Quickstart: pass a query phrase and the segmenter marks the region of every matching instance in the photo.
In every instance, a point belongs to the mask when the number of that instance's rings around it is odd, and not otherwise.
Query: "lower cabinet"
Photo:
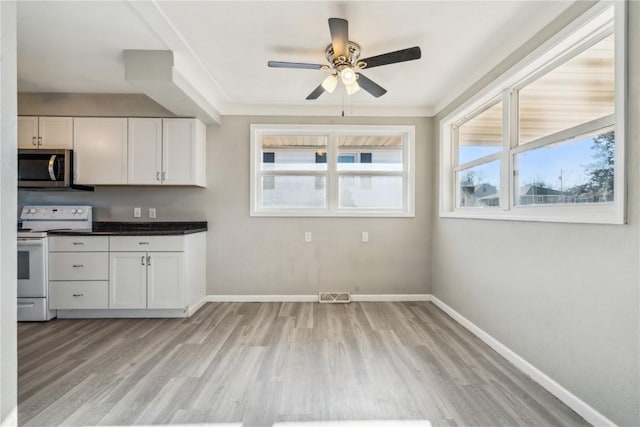
[[[175,317],[176,313],[190,315],[193,307],[199,307],[206,293],[206,232],[186,235],[166,236],[97,236],[79,237],[51,236],[49,243],[49,309],[58,309],[58,317],[84,317],[125,317],[166,316]]]
[[[182,252],[110,252],[109,302],[109,308],[118,308],[139,309],[143,308],[156,309],[176,309],[185,307],[184,288],[184,264]]]

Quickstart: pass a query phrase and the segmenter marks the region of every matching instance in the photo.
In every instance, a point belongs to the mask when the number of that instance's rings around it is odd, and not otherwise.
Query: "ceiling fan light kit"
[[[421,55],[420,48],[416,46],[359,60],[361,49],[358,44],[348,40],[348,21],[340,18],[328,18],[332,42],[325,50],[325,56],[330,65],[272,61],[267,62],[269,67],[278,68],[312,69],[319,70],[332,70],[332,74],[325,78],[320,85],[306,97],[307,101],[316,99],[325,92],[333,93],[338,84],[338,80],[342,81],[348,95],[352,95],[362,88],[375,97],[379,97],[387,93],[386,89],[364,76],[360,71],[368,68],[419,59]]]

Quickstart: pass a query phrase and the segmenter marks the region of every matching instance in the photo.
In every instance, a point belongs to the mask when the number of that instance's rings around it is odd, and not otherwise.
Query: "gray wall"
[[[226,116],[220,126],[209,126],[207,130],[207,188],[97,187],[95,193],[19,191],[19,204],[56,203],[86,203],[94,206],[96,220],[132,220],[133,206],[158,208],[158,220],[209,220],[208,249],[208,294],[312,294],[324,290],[342,290],[360,294],[397,293],[430,293],[430,252],[424,248],[430,240],[432,201],[432,118],[346,118],[336,117],[314,118],[252,117]],[[251,123],[399,124],[416,126],[416,218],[253,218],[249,216],[249,127]],[[124,103],[115,95],[114,102],[94,102],[93,95],[60,96],[61,108],[58,114],[50,95],[19,94],[19,114],[83,115],[85,105],[96,105],[88,115],[148,115],[147,105],[155,112],[153,102],[141,95],[136,100],[127,94],[128,102]],[[303,237],[305,231],[313,232],[313,242],[305,245]],[[360,243],[361,231],[369,231],[370,241],[366,244]]]
[[[640,117],[640,53],[640,2],[629,2],[630,35],[629,40],[629,121],[627,145],[628,183],[628,225],[590,225],[451,219],[441,219],[435,212],[433,227],[433,294],[613,421],[626,426],[640,425],[639,261],[640,213],[639,209]],[[588,4],[577,5],[491,73],[436,118],[434,142],[438,140],[439,119],[559,29]]]
[[[16,229],[16,152],[17,146],[16,97],[17,87],[16,64],[16,2],[0,2],[0,205],[3,209],[0,219],[0,426],[17,426],[17,351],[16,328],[17,266]]]

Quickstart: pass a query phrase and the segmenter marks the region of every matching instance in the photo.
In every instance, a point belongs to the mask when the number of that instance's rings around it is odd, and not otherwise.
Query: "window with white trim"
[[[413,126],[299,125],[251,125],[251,156],[250,215],[255,216],[387,216],[393,217],[414,216],[414,145],[415,131]]]
[[[606,223],[624,223],[624,179],[625,35],[624,2],[598,4],[538,50],[495,81],[466,104],[441,121],[440,214],[444,217],[456,217],[547,221]]]

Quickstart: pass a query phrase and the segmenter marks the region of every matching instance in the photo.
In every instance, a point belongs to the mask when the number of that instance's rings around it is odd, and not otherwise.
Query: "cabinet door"
[[[128,184],[137,184],[148,185],[161,184],[162,160],[162,120],[153,118],[130,118],[128,124]]]
[[[195,130],[196,121],[193,119],[163,119],[163,183],[170,185],[195,185],[195,158],[196,154],[195,145]]]
[[[34,149],[38,148],[37,142],[38,134],[38,117],[22,116],[18,116],[18,148],[27,149]]]
[[[147,298],[147,269],[146,252],[110,252],[110,259],[109,282],[109,308],[126,308],[135,309],[146,308]]]
[[[176,309],[185,307],[184,285],[184,257],[182,252],[148,252],[148,288],[147,307],[159,309]]]
[[[92,185],[127,184],[127,118],[74,118],[74,158],[75,182],[79,184]]]
[[[41,148],[60,149],[73,149],[73,118],[69,117],[39,117],[39,141]]]

